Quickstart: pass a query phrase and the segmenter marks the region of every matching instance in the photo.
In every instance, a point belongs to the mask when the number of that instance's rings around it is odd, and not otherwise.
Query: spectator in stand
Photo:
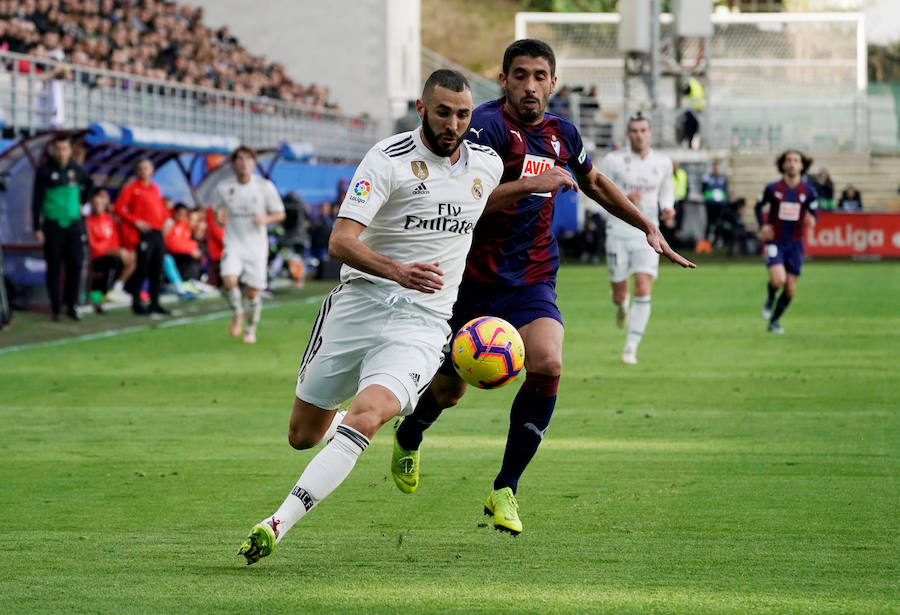
[[[206,210],[206,220],[207,224],[206,239],[207,252],[209,260],[208,263],[208,283],[218,288],[222,286],[222,281],[220,271],[220,265],[223,251],[226,216],[226,208],[220,208],[215,211],[211,205]]]
[[[570,90],[568,86],[562,86],[548,103],[548,107],[547,111],[553,114],[561,117],[568,118],[570,114],[569,111],[569,102]]]
[[[185,84],[219,88],[256,96],[265,96],[291,103],[330,109],[338,107],[330,101],[328,88],[313,84],[307,87],[290,79],[281,63],[267,63],[265,58],[251,56],[226,29],[214,30],[203,26],[203,11],[172,3],[137,0],[119,0],[42,2],[0,2],[0,49],[30,54],[40,47],[40,56],[68,60],[79,65],[130,73],[144,77],[173,80]],[[111,87],[115,83],[109,76],[96,78],[96,85]],[[210,103],[209,98],[203,97],[201,104]]]
[[[32,199],[32,219],[35,239],[42,245],[47,266],[46,281],[51,307],[51,316],[54,321],[60,320],[61,306],[60,287],[61,275],[64,271],[65,283],[63,298],[66,305],[66,315],[75,320],[82,320],[76,311],[83,259],[83,230],[81,207],[91,192],[91,180],[82,168],[72,160],[72,146],[68,136],[59,135],[50,143],[50,158],[36,169]]]
[[[711,171],[704,175],[702,182],[702,188],[707,217],[706,228],[706,239],[714,246],[719,238],[718,225],[719,219],[725,211],[729,200],[728,195],[728,184],[727,177],[720,171],[720,161],[717,160],[713,162]]]
[[[863,210],[863,205],[861,195],[853,185],[848,184],[841,194],[840,196],[838,208],[844,212],[859,212]]]
[[[106,298],[119,299],[124,298],[124,283],[132,274],[136,267],[135,252],[122,247],[115,221],[108,211],[110,204],[109,196],[105,189],[98,189],[91,198],[91,213],[86,219],[86,228],[90,251],[92,282],[90,299],[96,313],[103,314],[102,303]],[[115,280],[110,291],[110,281]]]
[[[820,210],[833,210],[835,207],[834,190],[834,186],[827,169],[822,167],[816,175],[810,178],[810,183],[815,190],[818,196],[818,206]]]
[[[310,248],[309,253],[315,267],[317,267],[316,276],[320,279],[323,272],[322,263],[329,260],[328,249],[328,245],[332,229],[335,223],[337,216],[337,212],[340,206],[338,203],[329,203],[325,202],[320,206],[318,215],[313,218],[311,224],[309,233],[310,237]]]
[[[159,314],[168,315],[169,311],[162,307],[159,301],[161,279],[165,246],[162,232],[169,216],[158,187],[152,180],[155,165],[148,159],[143,159],[138,162],[136,169],[137,178],[124,187],[115,202],[115,213],[123,220],[134,226],[139,234],[136,271],[127,282],[126,289],[132,296],[132,310],[137,315]],[[148,287],[150,302],[148,307],[141,302],[141,290],[145,280],[149,280]]]
[[[579,244],[580,258],[581,262],[590,262],[594,264],[599,263],[605,246],[605,222],[601,214],[586,211],[584,227],[579,235]]]
[[[205,257],[205,241],[207,229],[207,220],[206,222],[204,211],[198,208],[189,210],[188,219],[193,239],[198,242],[198,246]]]
[[[687,198],[688,192],[688,177],[687,173],[680,165],[678,161],[673,161],[673,189],[675,216],[670,225],[665,223],[661,228],[663,234],[670,246],[677,247],[678,242],[677,232],[680,228],[684,213],[684,203]]]
[[[173,257],[182,280],[199,280],[200,272],[202,261],[202,253],[198,243],[193,237],[193,233],[190,224],[188,207],[184,204],[180,202],[174,206],[173,222],[166,232],[164,240],[167,252]]]

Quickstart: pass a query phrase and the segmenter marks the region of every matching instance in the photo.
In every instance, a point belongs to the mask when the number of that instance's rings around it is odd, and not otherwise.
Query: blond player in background
[[[637,364],[636,353],[649,321],[652,284],[658,275],[659,254],[648,244],[644,233],[614,216],[607,216],[606,245],[607,263],[612,291],[612,300],[616,307],[616,322],[620,328],[629,327],[621,360],[627,364]],[[630,147],[607,154],[601,165],[601,172],[612,180],[638,208],[646,219],[657,225],[660,218],[669,226],[674,222],[673,169],[672,161],[665,155],[651,149],[652,129],[648,119],[639,113],[629,119],[627,131]],[[628,280],[634,275],[634,297],[629,309]]]

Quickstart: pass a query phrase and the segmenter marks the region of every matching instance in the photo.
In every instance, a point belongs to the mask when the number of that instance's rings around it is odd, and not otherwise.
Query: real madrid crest
[[[473,180],[472,192],[473,196],[476,200],[480,200],[483,195],[483,188],[482,181],[479,177]]]
[[[425,162],[420,160],[415,160],[410,163],[413,174],[418,178],[423,181],[428,178],[429,174],[428,168]]]

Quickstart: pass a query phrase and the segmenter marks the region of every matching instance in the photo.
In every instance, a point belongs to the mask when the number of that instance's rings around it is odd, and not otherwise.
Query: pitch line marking
[[[114,337],[125,334],[159,328],[168,328],[213,320],[233,315],[232,310],[227,310],[195,316],[180,317],[159,322],[154,322],[143,325],[82,335],[43,342],[16,345],[0,349],[0,356],[26,350],[58,346],[74,343]],[[267,309],[274,309],[282,306],[300,303],[312,303],[322,301],[326,295],[314,295],[301,300],[280,302],[267,306]]]

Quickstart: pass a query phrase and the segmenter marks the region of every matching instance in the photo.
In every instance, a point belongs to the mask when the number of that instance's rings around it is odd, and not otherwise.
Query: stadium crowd
[[[337,110],[338,106],[329,100],[330,94],[328,87],[298,83],[287,76],[284,65],[276,62],[269,63],[265,57],[251,55],[230,32],[227,26],[214,30],[203,25],[203,10],[163,0],[0,0],[0,50],[22,53],[87,67],[127,73],[145,78],[170,81],[185,85],[225,90],[238,94],[260,96],[295,104]],[[84,72],[81,78],[91,86],[114,86],[114,80],[109,76],[93,77]],[[49,64],[35,68],[45,71],[52,70]],[[19,70],[29,70],[26,62]]]

